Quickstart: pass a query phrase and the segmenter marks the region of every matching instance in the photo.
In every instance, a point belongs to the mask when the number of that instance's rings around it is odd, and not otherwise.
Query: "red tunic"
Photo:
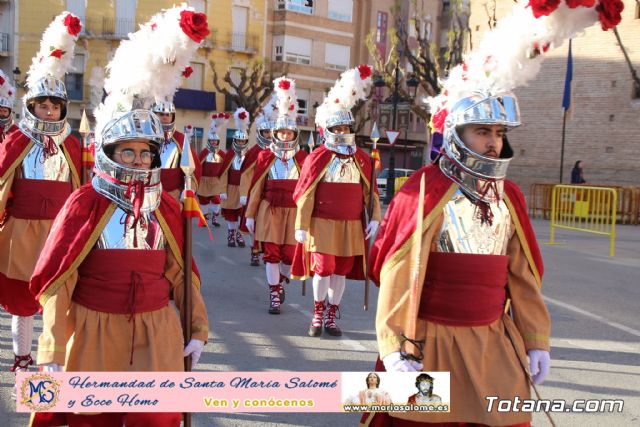
[[[28,290],[28,279],[39,256],[53,220],[73,190],[80,186],[81,145],[75,136],[69,134],[60,147],[69,166],[70,174],[70,182],[29,179],[22,179],[19,167],[35,143],[16,127],[0,146],[0,191],[1,196],[0,203],[0,256],[2,263],[0,270],[0,305],[11,314],[22,316],[30,316],[38,311],[38,304]],[[10,189],[5,188],[10,185]]]

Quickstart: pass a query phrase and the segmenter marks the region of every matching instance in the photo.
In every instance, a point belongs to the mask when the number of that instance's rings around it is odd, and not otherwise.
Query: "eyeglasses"
[[[119,151],[117,151],[114,153],[120,155],[121,159],[124,163],[130,164],[134,162],[138,154],[132,149],[126,149]],[[156,154],[148,150],[142,150],[139,154],[142,164],[146,165],[150,165],[155,157]]]

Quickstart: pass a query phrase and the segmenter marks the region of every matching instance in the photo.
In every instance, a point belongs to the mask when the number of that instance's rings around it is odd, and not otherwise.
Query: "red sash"
[[[233,185],[238,186],[240,185],[241,177],[242,172],[240,170],[236,170],[230,169],[228,173],[228,185]]]
[[[361,183],[337,183],[321,182],[317,184],[314,201],[314,209],[312,213],[312,217],[335,220],[360,220],[362,215],[363,207],[363,191]]]
[[[268,179],[265,186],[263,198],[269,202],[271,207],[296,208],[296,205],[293,199],[293,193],[297,183],[297,180],[293,179],[281,179],[283,180]]]
[[[71,182],[67,182],[33,179],[28,179],[16,178],[13,183],[11,205],[7,210],[12,217],[22,219],[42,220],[44,219],[53,220],[56,216],[73,190]]]
[[[223,163],[217,162],[204,162],[203,165],[203,169],[202,176],[205,177],[213,177],[217,176],[220,171],[222,164]]]
[[[505,256],[431,252],[428,259],[427,274],[420,302],[419,317],[436,323],[455,326],[478,326],[490,324],[502,316],[506,299],[506,289],[509,257]]]
[[[95,311],[119,314],[132,314],[157,310],[168,305],[170,297],[170,286],[168,281],[164,276],[166,250],[157,250],[93,249],[80,266],[78,270],[79,276],[72,298],[77,303]]]
[[[182,170],[178,168],[161,168],[161,181],[163,190],[169,192],[179,189],[182,190],[184,186],[184,176]]]

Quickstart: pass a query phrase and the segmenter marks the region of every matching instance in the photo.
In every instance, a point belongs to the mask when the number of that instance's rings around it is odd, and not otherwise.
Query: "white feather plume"
[[[135,33],[130,33],[128,39],[121,42],[112,60],[107,66],[108,76],[105,81],[106,99],[96,110],[97,132],[111,119],[115,112],[131,110],[135,99],[147,109],[152,103],[172,99],[176,90],[180,84],[183,72],[197,51],[199,44],[187,36],[180,26],[180,13],[185,10],[194,12],[193,8],[184,4],[161,12],[155,15]]]
[[[276,105],[277,109],[276,110],[277,116],[282,117],[286,116],[295,122],[297,118],[297,101],[295,80],[283,76],[274,80],[274,91],[277,101]]]
[[[15,100],[16,90],[11,84],[7,75],[0,69],[0,98],[4,99],[7,105],[13,106]]]
[[[211,122],[209,132],[212,133],[216,133],[219,127],[225,125],[228,121],[230,117],[227,117],[227,113],[223,112],[219,112],[221,113],[213,113],[211,117]]]
[[[352,109],[359,100],[363,100],[367,98],[372,83],[371,74],[371,67],[367,65],[359,65],[361,66],[346,71],[342,73],[339,79],[329,92],[322,103],[316,111],[316,124],[322,128],[325,128],[327,122],[331,116],[342,111],[348,111]]]
[[[535,18],[527,2],[520,2],[514,6],[512,11],[498,22],[497,26],[485,35],[478,48],[466,55],[463,63],[453,68],[445,80],[441,80],[442,90],[440,95],[429,98],[430,110],[436,112],[445,109],[450,110],[458,100],[469,95],[476,90],[494,93],[511,90],[528,84],[537,74],[547,52],[559,46],[567,39],[578,35],[598,21],[598,14],[595,10],[595,6],[590,8],[584,7],[570,8],[563,2],[548,16]]]
[[[262,110],[257,119],[257,123],[261,123],[265,121],[270,122],[275,122],[278,116],[278,111],[277,107],[278,99],[277,93],[273,92],[272,95],[265,105],[262,108]]]
[[[39,51],[33,59],[27,74],[27,86],[32,87],[41,79],[47,76],[52,76],[58,79],[63,80],[64,75],[71,70],[74,56],[75,45],[78,35],[72,35],[64,22],[68,14],[74,18],[78,18],[66,10],[56,17],[45,30],[42,37]],[[59,58],[54,54],[60,54]]]
[[[242,131],[246,133],[248,131],[250,118],[249,113],[245,108],[241,107],[235,111],[234,116],[235,129]]]

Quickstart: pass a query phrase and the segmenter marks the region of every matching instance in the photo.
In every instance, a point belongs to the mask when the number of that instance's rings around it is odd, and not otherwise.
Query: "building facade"
[[[269,0],[268,7],[266,54],[270,61],[274,75],[286,74],[295,80],[298,100],[298,125],[302,131],[300,139],[301,143],[306,144],[310,132],[315,131],[315,110],[322,102],[326,93],[334,84],[341,72],[356,65],[357,59],[354,53],[361,41],[357,40],[354,28],[358,26],[356,9],[362,1],[355,0],[315,0],[311,2],[303,0]]]
[[[122,39],[162,9],[172,7],[175,2],[170,0],[117,0],[109,1],[87,0],[10,0],[0,2],[0,20],[1,24],[0,41],[0,51],[0,66],[9,74],[14,70],[21,72],[14,75],[18,83],[24,82],[32,58],[38,50],[42,33],[54,17],[66,10],[78,15],[83,23],[83,30],[77,43],[74,71],[66,76],[66,83],[69,99],[68,118],[73,128],[78,129],[83,109],[89,115],[101,100],[105,69]],[[196,142],[200,147],[206,135],[212,111],[224,109],[225,100],[223,95],[215,93],[212,77],[211,60],[215,64],[218,74],[223,76],[228,67],[242,67],[253,58],[262,57],[264,53],[266,5],[265,0],[235,0],[222,2],[210,0],[189,0],[188,4],[198,11],[207,14],[211,33],[205,40],[191,64],[194,73],[184,80],[175,97],[177,111],[176,118],[178,130],[189,124],[196,130]],[[16,113],[21,111],[20,97],[25,91],[19,90]]]
[[[393,43],[390,31],[403,31],[407,36],[410,50],[415,54],[418,44],[418,39],[426,40],[435,47],[438,52],[447,46],[447,37],[450,6],[449,1],[431,0],[418,1],[372,0],[364,3],[360,11],[362,24],[357,38],[361,40],[358,52],[358,63],[372,63],[373,59],[364,41],[370,35],[373,39],[374,45],[381,57],[386,59],[392,49],[398,49]],[[400,100],[396,120],[396,129],[400,134],[395,144],[395,167],[416,170],[426,163],[428,156],[427,149],[430,136],[428,124],[417,115],[410,111],[408,100]],[[390,88],[375,89],[372,101],[374,105],[370,115],[372,119],[363,130],[359,138],[363,146],[372,147],[369,137],[374,120],[378,124],[382,137],[378,142],[383,167],[387,168],[392,149],[383,131],[393,127],[392,95]],[[400,85],[406,87],[405,81],[411,76],[411,65],[405,60],[401,59],[399,64],[401,76]],[[426,109],[425,94],[418,91],[413,101]],[[401,18],[402,26],[396,25],[395,16]]]

